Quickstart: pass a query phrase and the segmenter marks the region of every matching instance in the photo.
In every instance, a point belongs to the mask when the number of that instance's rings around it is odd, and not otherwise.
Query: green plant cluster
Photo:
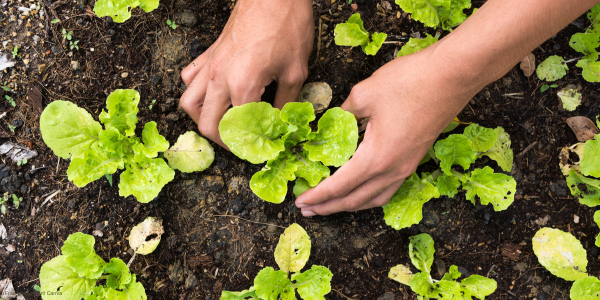
[[[131,13],[133,9],[139,6],[142,9],[147,13],[148,13],[156,9],[159,5],[159,0],[98,0],[95,4],[94,9],[94,13],[99,17],[103,17],[110,16],[114,22],[118,23],[122,23],[126,21],[131,17]]]
[[[371,36],[371,40],[369,37],[369,32],[364,27],[363,22],[359,13],[356,13],[351,16],[347,22],[343,23],[337,24],[334,30],[335,38],[335,44],[339,46],[348,46],[355,47],[360,46],[365,54],[370,55],[374,55],[379,51],[388,34],[375,32]]]
[[[67,171],[68,179],[74,182],[80,188],[108,174],[113,174],[119,169],[126,169],[121,173],[119,185],[119,195],[125,197],[133,194],[139,202],[146,203],[156,198],[163,187],[175,177],[174,169],[186,172],[203,171],[214,161],[214,150],[208,142],[193,132],[188,132],[178,138],[177,143],[169,149],[169,142],[159,133],[155,122],[149,122],[144,125],[141,139],[135,135],[140,95],[136,90],[116,90],[107,97],[107,111],[102,111],[99,118],[105,128],[86,111],[71,102],[59,100],[53,102],[45,108],[40,118],[40,128],[44,142],[51,148],[56,155],[64,159],[72,159]],[[163,152],[169,164],[157,156]]]
[[[265,102],[257,102],[234,107],[225,114],[219,125],[219,132],[222,140],[235,155],[254,164],[267,162],[266,166],[260,171],[254,174],[250,182],[251,190],[263,200],[274,203],[282,203],[287,193],[287,182],[298,178],[294,188],[296,196],[315,186],[330,175],[329,166],[340,167],[349,159],[357,148],[358,128],[354,115],[339,108],[328,109],[318,122],[318,131],[312,132],[309,123],[316,118],[312,104],[308,103],[288,103],[280,110]]]
[[[465,128],[464,134],[451,134],[446,138],[436,142],[421,163],[432,160],[441,167],[433,172],[422,172],[420,176],[415,172],[405,180],[401,187],[393,196],[388,204],[383,207],[385,223],[397,230],[409,227],[422,221],[422,206],[431,199],[443,196],[454,197],[458,192],[459,186],[466,191],[466,199],[475,204],[475,196],[479,197],[480,201],[484,206],[491,203],[495,211],[506,210],[513,203],[516,190],[516,182],[511,176],[501,173],[495,173],[491,167],[478,168],[468,171],[476,159],[486,156],[495,161],[503,171],[510,172],[513,164],[513,154],[509,135],[500,127],[493,129],[483,127],[476,124],[472,124]],[[462,173],[452,168],[456,165],[461,166],[466,172]]]
[[[294,223],[287,228],[281,236],[274,255],[280,270],[275,271],[272,267],[267,267],[261,270],[254,279],[254,286],[246,290],[239,292],[235,292],[223,291],[220,300],[227,300],[255,299],[272,300],[278,300],[276,299],[288,300],[296,299],[296,292],[304,299],[308,300],[315,299],[326,299],[323,297],[331,291],[331,287],[330,283],[333,275],[327,267],[314,265],[308,270],[300,272],[306,264],[310,256],[311,244],[310,238],[304,229],[299,225]]]
[[[465,21],[467,17],[463,10],[471,7],[471,0],[395,0],[396,4],[399,5],[402,10],[411,14],[411,18],[422,23],[426,26],[436,28],[440,27],[445,30],[451,30]]]
[[[415,274],[407,267],[401,264],[396,266],[391,269],[388,276],[392,279],[406,285],[410,286],[411,290],[418,294],[418,299],[456,299],[469,300],[473,297],[483,300],[487,296],[491,295],[497,289],[497,284],[495,280],[478,275],[472,275],[458,282],[457,279],[462,276],[457,266],[453,265],[449,268],[449,272],[444,275],[440,280],[436,280],[431,277],[431,269],[434,259],[434,242],[431,236],[427,233],[423,233],[418,235],[410,237],[409,252],[409,256],[414,267],[421,271]]]
[[[10,199],[12,198],[14,207],[15,205],[15,209],[18,209],[21,202],[22,202],[23,198],[13,194],[10,197],[8,192],[5,192],[0,200],[0,212],[5,216],[6,212],[7,207],[6,206]]]

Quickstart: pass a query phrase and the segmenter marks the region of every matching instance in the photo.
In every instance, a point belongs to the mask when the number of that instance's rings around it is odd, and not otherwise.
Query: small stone
[[[17,33],[16,32],[12,32],[12,34],[10,34],[14,37],[17,37]]]
[[[14,119],[12,122],[12,126],[16,128],[20,128],[19,127],[23,126],[24,122],[22,119]]]
[[[282,219],[283,216],[281,212],[278,213],[278,218],[281,219]]]
[[[38,70],[39,74],[41,74],[46,70],[47,66],[46,64],[42,64],[38,65]]]
[[[81,70],[80,69],[80,63],[77,61],[71,61],[71,67],[73,71]]]
[[[466,278],[467,277],[471,276],[471,273],[465,268],[461,266],[459,266],[457,267],[458,271],[462,274],[462,276]]]
[[[127,78],[129,75],[129,73],[127,72],[123,72],[121,75],[122,78]]]
[[[23,59],[23,63],[26,65],[29,65],[30,61],[29,59]]]
[[[172,98],[167,98],[165,102],[160,104],[161,111],[164,113],[172,111],[175,107],[178,102],[179,102],[178,99]]]
[[[171,112],[171,113],[167,115],[167,119],[171,121],[175,122],[179,120],[179,114],[176,112]]]
[[[323,112],[329,105],[331,101],[332,97],[332,90],[329,85],[325,82],[314,82],[306,84],[302,89],[299,98],[299,102],[310,102],[313,106],[315,113]]]
[[[391,292],[387,292],[385,293],[381,296],[378,298],[376,299],[379,300],[395,300],[395,297],[393,293]]]
[[[201,181],[201,186],[204,188],[216,193],[222,190],[224,186],[224,181],[222,177],[220,176],[205,176]]]
[[[347,59],[347,60],[348,63],[352,63],[353,61],[353,59]]]
[[[574,223],[577,224],[579,223],[580,219],[580,217],[576,215],[573,216],[574,220]]]
[[[41,39],[38,35],[34,35],[33,38],[34,45],[37,45],[40,41]]]
[[[543,292],[542,292],[538,294],[537,297],[538,300],[547,300],[547,297],[545,293]]]
[[[161,80],[161,76],[157,74],[154,74],[150,76],[150,79],[153,85],[155,86],[159,84]]]

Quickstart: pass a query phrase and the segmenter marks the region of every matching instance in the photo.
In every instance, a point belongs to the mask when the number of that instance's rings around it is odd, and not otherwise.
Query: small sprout
[[[15,108],[16,104],[13,98],[7,95],[5,95],[5,98],[13,108],[14,106]]]
[[[167,19],[166,24],[169,26],[174,30],[178,27],[175,23],[174,21],[168,20]]]
[[[76,41],[70,41],[70,49],[72,50],[74,49],[79,50],[78,44],[79,42],[78,40]]]
[[[10,89],[8,86],[4,85],[3,87],[2,85],[2,89],[7,92],[11,90]]]
[[[40,292],[41,290],[40,286],[36,284],[37,285],[33,285],[35,286],[33,287],[35,291]]]
[[[112,181],[112,174],[105,174],[105,176],[109,183],[112,188],[113,179]]]
[[[23,159],[17,162],[18,167],[19,166],[22,166],[26,164],[27,164],[28,160],[27,159]]]
[[[149,106],[149,110],[152,110],[154,103],[155,105],[156,99],[153,99],[150,105]]]
[[[18,210],[19,205],[22,201],[23,198],[21,197],[19,197],[14,194],[13,195],[12,193],[13,203]]]
[[[63,28],[62,32],[63,38],[64,39],[71,41],[73,33],[73,31],[68,31],[67,33],[66,29]]]
[[[557,84],[554,84],[550,85],[543,85],[540,89],[540,93],[542,93],[546,91],[550,88],[557,88],[558,86]]]
[[[13,58],[18,58],[22,57],[18,54],[18,46],[14,46],[13,51],[12,49],[12,54]]]
[[[15,133],[14,132],[16,128],[17,127],[13,126],[10,124],[6,122],[5,122],[8,127],[11,131],[11,132]]]
[[[59,23],[61,21],[58,19],[54,19],[50,22],[53,24]]]

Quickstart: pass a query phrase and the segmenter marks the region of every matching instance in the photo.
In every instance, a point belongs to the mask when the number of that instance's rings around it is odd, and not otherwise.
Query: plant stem
[[[575,58],[565,61],[565,63],[568,63],[576,61],[581,59],[583,57],[579,57]]]
[[[461,173],[457,171],[452,169],[451,172],[452,174],[460,179],[462,179],[463,176],[464,178],[464,174]]]

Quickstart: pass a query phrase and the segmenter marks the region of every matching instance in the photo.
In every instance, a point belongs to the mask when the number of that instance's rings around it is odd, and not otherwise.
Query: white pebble
[[[573,216],[574,218],[574,223],[578,224],[580,219],[579,216],[575,215]]]

